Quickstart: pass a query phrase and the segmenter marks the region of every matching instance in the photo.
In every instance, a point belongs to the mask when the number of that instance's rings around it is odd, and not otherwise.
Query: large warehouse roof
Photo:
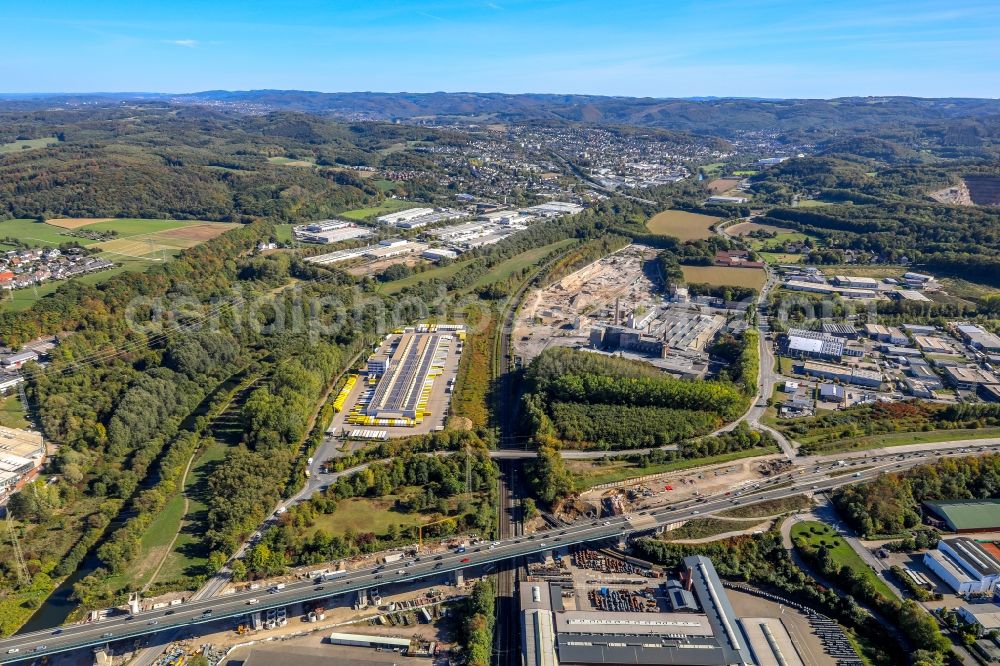
[[[982,500],[966,500],[925,502],[925,505],[944,520],[953,531],[966,530],[987,530],[1000,529],[1000,499],[984,499]]]

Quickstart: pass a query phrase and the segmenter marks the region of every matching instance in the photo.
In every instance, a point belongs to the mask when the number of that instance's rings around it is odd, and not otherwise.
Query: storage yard
[[[32,478],[44,461],[46,453],[45,445],[41,434],[28,430],[0,427],[0,500],[4,499],[8,493],[19,487]]]
[[[369,357],[364,373],[350,376],[333,403],[336,413],[328,433],[350,439],[375,440],[426,433],[441,428],[446,417],[465,337],[465,326],[440,324],[412,327],[398,331],[388,336],[376,352]]]
[[[650,272],[657,251],[646,246],[631,245],[565,277],[557,283],[529,295],[519,315],[514,332],[515,350],[525,364],[550,346],[575,347],[641,359],[674,374],[701,378],[708,370],[707,345],[726,324],[723,312],[684,303],[670,303],[660,294]]]

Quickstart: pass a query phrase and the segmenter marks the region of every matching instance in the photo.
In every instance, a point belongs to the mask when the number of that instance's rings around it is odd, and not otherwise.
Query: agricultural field
[[[810,208],[821,207],[831,205],[831,202],[828,202],[817,199],[801,199],[797,202],[796,207],[801,208]]]
[[[654,234],[675,237],[682,241],[703,239],[708,238],[712,235],[711,227],[722,219],[720,218],[677,210],[667,210],[654,215],[646,224],[647,229]]]
[[[336,217],[357,221],[374,219],[376,217],[405,209],[429,205],[424,203],[406,201],[395,199],[387,199],[377,206],[357,209],[340,213]]]
[[[193,247],[213,238],[238,225],[229,223],[183,220],[116,218],[58,218],[46,223],[31,219],[19,219],[0,221],[0,239],[12,238],[33,247],[54,247],[71,242],[100,251],[99,255],[117,264],[114,268],[73,278],[85,284],[99,284],[121,272],[145,270],[150,264],[165,261],[185,249]],[[5,297],[2,308],[12,310],[24,310],[40,298],[55,291],[64,281],[51,281],[34,287],[16,290]],[[86,232],[106,233],[113,231],[118,234],[115,238],[104,241],[81,236]],[[8,250],[13,245],[3,244]]]
[[[789,229],[767,224],[762,224],[755,222],[741,222],[726,227],[726,234],[732,236],[744,236],[756,231],[765,231],[771,233],[779,234],[790,233]]]
[[[711,195],[720,195],[733,189],[739,185],[740,180],[736,178],[720,178],[710,181],[707,186],[707,187]]]
[[[0,144],[0,154],[13,153],[25,150],[36,149],[58,144],[60,140],[56,137],[45,137],[36,139],[24,139],[2,144]]]
[[[703,283],[715,286],[739,286],[752,287],[760,291],[764,286],[766,279],[766,274],[763,269],[749,268],[741,268],[721,266],[681,266],[685,282],[694,284]]]

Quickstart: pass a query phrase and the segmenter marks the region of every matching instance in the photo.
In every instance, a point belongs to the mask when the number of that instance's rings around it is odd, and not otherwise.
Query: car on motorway
[[[443,564],[442,562],[437,562],[434,566],[434,568],[438,568],[444,565]]]
[[[124,619],[126,620],[124,621],[130,621],[135,619],[135,617],[134,615],[130,615]]]
[[[405,570],[404,569],[400,569],[396,571],[396,575],[401,575],[405,574]]]
[[[15,654],[20,652],[20,649],[15,647],[10,649],[6,652],[9,654]]]
[[[378,580],[384,577],[383,576],[382,574],[378,574],[373,577],[377,580]]]
[[[39,645],[34,648],[34,652],[39,652],[43,651],[47,649],[47,646],[43,644],[44,645]]]
[[[177,611],[173,610],[168,610],[163,614],[166,616],[172,615]]]
[[[470,560],[470,558],[466,557],[467,558],[462,558],[460,562],[463,563],[468,563]]]
[[[255,598],[252,598],[245,603],[248,605],[255,605],[259,603],[259,599]]]
[[[146,624],[150,626],[153,626],[158,624],[158,620],[153,619],[148,621],[147,622]]]
[[[59,635],[63,633],[64,629],[60,627],[55,629],[52,633],[52,635]]]
[[[443,556],[441,555],[439,555],[435,557],[434,560],[442,560],[443,558]]]
[[[203,617],[204,616],[210,615],[214,612],[213,611],[212,609],[207,609],[202,612]]]
[[[493,544],[492,543],[489,547],[489,550],[492,550],[496,548],[497,547]]]
[[[317,586],[313,589],[316,591],[322,591],[326,588],[325,587],[321,585],[322,586]]]
[[[610,521],[606,521],[602,524],[605,526],[609,526],[611,525]]]
[[[102,633],[102,638],[109,638],[113,637],[113,633],[111,632],[107,632],[103,634]]]

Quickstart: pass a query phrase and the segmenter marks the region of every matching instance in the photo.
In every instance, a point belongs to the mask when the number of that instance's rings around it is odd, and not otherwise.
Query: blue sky
[[[173,91],[270,88],[333,91],[476,91],[578,93],[662,97],[702,96],[829,97],[853,95],[895,95],[1000,97],[1000,0],[700,0],[619,1],[591,0],[384,1],[380,0],[132,0],[0,0],[0,21],[5,27],[0,72],[0,92]]]

